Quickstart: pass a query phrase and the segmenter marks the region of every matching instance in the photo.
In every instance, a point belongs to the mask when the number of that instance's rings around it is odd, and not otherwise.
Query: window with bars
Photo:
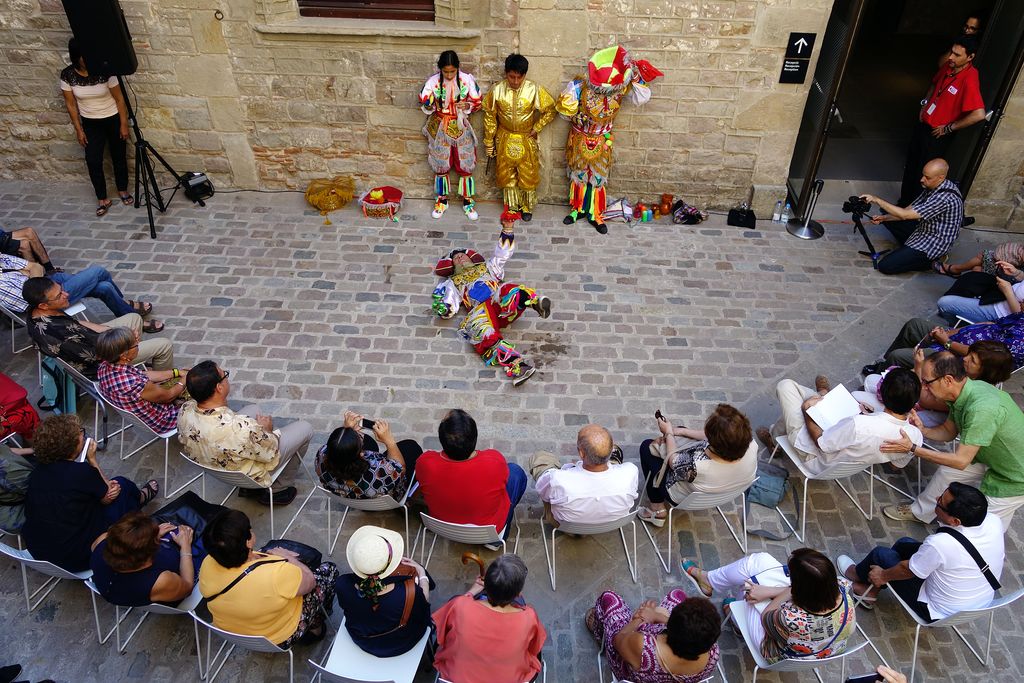
[[[434,0],[298,0],[300,15],[305,16],[349,18],[406,20],[417,21],[434,21]]]

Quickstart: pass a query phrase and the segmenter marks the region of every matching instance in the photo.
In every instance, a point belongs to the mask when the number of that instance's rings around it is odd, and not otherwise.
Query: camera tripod
[[[873,245],[866,231],[862,221],[865,215],[860,212],[855,212],[851,215],[854,225],[855,231],[859,231],[865,242],[867,247],[867,251],[858,251],[858,254],[871,258],[873,267],[876,271],[878,267],[878,261],[888,252],[878,252]]]
[[[156,209],[162,213],[166,211],[169,203],[164,201],[161,190],[157,182],[153,163],[150,154],[156,158],[160,163],[175,179],[174,189],[183,184],[183,179],[143,136],[130,100],[126,85],[126,77],[121,75],[118,79],[127,112],[128,120],[132,128],[135,140],[135,186],[136,208],[140,208],[142,202],[146,205],[151,238],[156,240],[156,234],[153,209],[155,201]],[[140,195],[140,185],[143,191]]]

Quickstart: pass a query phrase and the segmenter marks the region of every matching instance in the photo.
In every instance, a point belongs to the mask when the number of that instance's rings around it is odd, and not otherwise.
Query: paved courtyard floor
[[[584,223],[564,227],[561,206],[539,206],[534,221],[517,228],[517,251],[507,268],[507,279],[538,288],[555,302],[550,320],[526,314],[506,335],[537,364],[538,373],[518,389],[484,365],[454,333],[454,323],[436,320],[429,311],[433,261],[455,246],[469,245],[489,255],[497,234],[497,205],[485,203],[475,224],[453,209],[440,221],[431,221],[427,202],[408,201],[396,223],[365,219],[351,206],[332,215],[330,226],[296,194],[218,194],[202,209],[177,196],[166,214],[157,216],[159,239],[150,240],[144,211],[116,205],[106,217],[94,220],[87,191],[60,185],[0,183],[0,226],[35,226],[58,264],[73,271],[93,262],[106,265],[129,296],[153,301],[181,366],[211,357],[231,372],[233,404],[256,402],[275,418],[311,420],[316,430],[310,457],[347,408],[392,421],[395,434],[436,448],[436,423],[451,406],[468,409],[480,424],[480,445],[497,448],[522,465],[540,447],[570,457],[579,426],[593,421],[608,427],[634,462],[640,441],[656,434],[653,413],[659,408],[674,421],[698,426],[718,401],[736,404],[758,425],[776,420],[775,382],[788,376],[810,383],[818,372],[851,386],[861,366],[877,357],[907,317],[930,313],[951,280],[935,275],[880,277],[856,251],[864,246],[840,212],[820,211],[829,221],[826,238],[808,243],[791,237],[778,225],[761,221],[756,231],[728,227],[720,214],[698,226],[612,224],[609,236],[600,236]],[[541,507],[532,486],[519,509],[522,537],[519,550],[532,571],[524,595],[537,609],[550,635],[545,650],[549,682],[597,680],[596,646],[583,626],[583,614],[601,590],[614,587],[634,605],[683,584],[678,568],[679,552],[711,568],[738,558],[741,552],[715,511],[679,515],[673,529],[655,532],[659,544],[674,533],[673,574],[664,574],[643,531],[638,528],[639,582],[631,582],[617,535],[558,540],[558,591],[550,590],[538,523]],[[61,584],[37,610],[26,616],[18,569],[6,562],[0,568],[1,660],[25,664],[25,678],[80,683],[91,681],[184,681],[196,677],[192,629],[183,620],[154,616],[122,655],[96,642],[88,593],[81,585]],[[984,670],[948,629],[921,635],[918,681],[1018,681],[1023,675],[1024,619],[1016,609],[998,614],[990,665]],[[866,520],[833,487],[816,483],[810,495],[807,543],[828,553],[857,555],[904,535],[924,536],[924,526],[889,522],[879,512],[894,494],[877,486],[873,520]],[[913,635],[912,622],[888,596],[871,612],[858,613],[859,622],[887,661],[909,673]],[[440,540],[429,568],[443,597],[464,591],[473,574],[458,561],[464,548]],[[232,681],[287,681],[287,657],[238,655],[232,657],[221,676]],[[122,464],[115,446],[100,456],[106,470],[142,481],[163,474],[159,445]],[[326,549],[326,500],[317,496],[287,535]],[[750,680],[753,665],[741,642],[727,629],[719,642],[729,681]],[[12,355],[4,336],[0,365],[38,396],[33,355]],[[1020,519],[1009,532],[1006,591],[1021,587]],[[359,524],[374,522],[400,529],[401,516],[351,514],[333,557],[344,568],[344,541]],[[954,252],[961,257],[998,241],[999,235],[966,230]],[[229,502],[252,515],[258,539],[270,537],[267,509],[236,497]],[[770,551],[780,558],[800,544],[794,538],[777,544],[750,537],[750,549]],[[850,658],[849,673],[867,672],[880,660],[867,649]],[[777,517],[755,505],[750,527],[780,531]],[[295,650],[297,671],[307,676],[305,660],[322,652],[323,645]],[[179,482],[189,469],[172,450],[172,480]],[[110,316],[93,301],[90,319],[103,321]],[[227,489],[212,481],[207,494],[220,500]],[[981,624],[966,627],[970,638],[986,634]],[[867,484],[861,476],[853,488],[867,498]],[[881,229],[870,230],[878,246],[887,241]],[[763,680],[806,680],[792,673]],[[80,413],[91,422],[92,406],[87,401]],[[311,485],[295,470],[301,493]],[[1019,379],[1007,387],[1020,400]],[[839,680],[838,666],[825,679]]]

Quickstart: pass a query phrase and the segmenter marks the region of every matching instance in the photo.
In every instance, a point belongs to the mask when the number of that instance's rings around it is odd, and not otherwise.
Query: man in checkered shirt
[[[862,195],[863,200],[876,204],[887,213],[871,218],[873,224],[884,223],[900,245],[876,263],[878,271],[887,274],[929,270],[934,262],[945,256],[957,238],[964,219],[963,199],[959,189],[954,182],[947,179],[948,165],[945,160],[936,158],[925,165],[921,179],[923,192],[906,208],[896,206],[869,194]]]

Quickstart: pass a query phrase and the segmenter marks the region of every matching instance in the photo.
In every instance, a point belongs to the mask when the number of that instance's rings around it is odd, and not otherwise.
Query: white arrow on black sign
[[[797,49],[797,54],[802,53],[803,48],[805,48],[808,44],[806,40],[802,37],[793,44]]]

